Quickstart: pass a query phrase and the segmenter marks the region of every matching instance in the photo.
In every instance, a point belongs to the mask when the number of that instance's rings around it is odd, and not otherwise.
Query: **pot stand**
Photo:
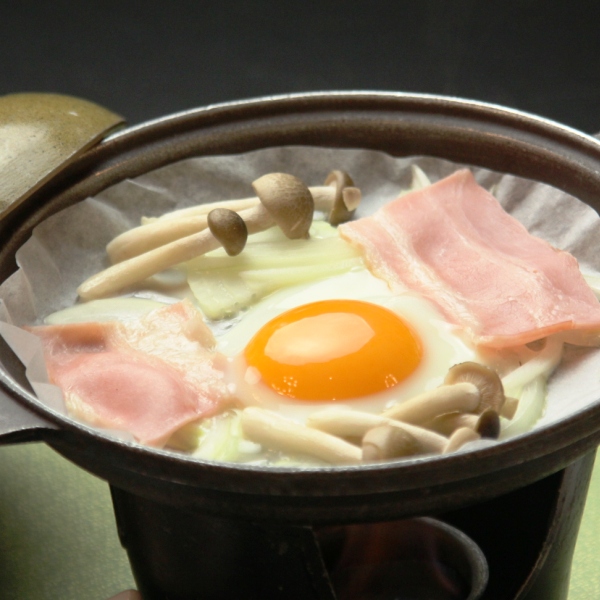
[[[472,538],[483,550],[489,565],[489,583],[482,600],[566,600],[568,595],[570,571],[579,528],[584,509],[596,452],[592,450],[565,469],[534,483],[488,501],[443,514],[438,517],[459,528]]]
[[[596,453],[590,452],[565,469],[537,482],[491,500],[440,515],[440,521],[420,519],[357,525],[289,526],[272,523],[260,523],[208,516],[156,502],[111,486],[120,539],[128,554],[136,580],[145,600],[210,600],[226,598],[308,600],[357,600],[371,598],[382,600],[398,598],[396,584],[428,586],[437,577],[406,565],[423,565],[424,551],[436,546],[439,560],[448,576],[443,583],[427,591],[423,598],[463,598],[489,600],[566,600],[571,561]],[[488,569],[477,547],[482,549],[489,564],[489,583],[484,591]],[[444,531],[444,521],[466,532],[468,538],[455,529]],[[365,551],[356,552],[356,540]],[[363,576],[372,575],[366,582]]]

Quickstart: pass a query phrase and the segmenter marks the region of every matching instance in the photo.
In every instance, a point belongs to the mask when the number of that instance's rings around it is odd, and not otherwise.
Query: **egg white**
[[[356,268],[348,272],[325,279],[280,290],[263,299],[235,318],[212,324],[217,341],[217,350],[229,358],[229,370],[226,375],[231,392],[244,406],[262,406],[304,423],[312,412],[333,406],[353,408],[374,413],[382,412],[389,405],[409,398],[441,384],[449,368],[456,363],[482,359],[459,336],[454,326],[448,323],[432,304],[411,291],[399,289],[392,291],[384,281],[374,276],[365,268]],[[335,299],[361,300],[377,304],[393,311],[410,324],[420,340],[423,348],[423,358],[416,370],[405,380],[392,388],[376,394],[337,402],[300,401],[282,396],[263,383],[257,370],[246,366],[243,355],[245,347],[260,328],[283,312],[309,303]],[[155,297],[151,300],[121,297],[90,302],[55,313],[46,319],[47,323],[57,324],[89,320],[126,319],[140,316],[168,300],[172,302],[178,298]]]
[[[347,273],[312,283],[281,290],[253,306],[240,317],[230,322],[221,332],[217,332],[217,349],[229,357],[231,366],[231,384],[233,392],[242,404],[249,406],[261,406],[275,410],[288,417],[304,422],[311,413],[334,405],[338,407],[344,406],[374,413],[380,412],[393,403],[404,400],[441,384],[449,368],[456,363],[477,359],[476,352],[465,344],[456,334],[455,327],[448,323],[431,303],[411,292],[399,290],[391,291],[385,282],[375,277],[366,269],[355,269]],[[250,340],[261,327],[283,312],[301,305],[329,299],[347,299],[371,302],[390,309],[409,323],[421,341],[423,349],[423,358],[415,372],[405,380],[392,388],[376,394],[338,402],[299,401],[282,396],[263,383],[257,370],[246,366],[243,356],[244,349]]]

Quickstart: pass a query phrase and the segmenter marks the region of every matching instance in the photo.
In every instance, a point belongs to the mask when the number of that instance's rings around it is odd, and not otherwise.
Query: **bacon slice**
[[[393,287],[398,284],[416,291],[437,305],[448,320],[461,327],[475,344],[497,348],[521,345],[557,332],[572,330],[600,331],[600,304],[581,276],[576,259],[571,255],[528,233],[524,226],[506,212],[492,195],[478,185],[470,171],[464,169],[424,189],[407,194],[384,206],[372,216],[339,226],[340,235],[361,249],[372,272],[384,279]]]
[[[71,414],[95,426],[128,431],[141,443],[153,446],[163,446],[174,432],[187,423],[214,414],[229,401],[224,375],[226,360],[224,356],[214,351],[214,338],[198,312],[188,300],[155,310],[139,320],[127,322],[88,323],[35,327],[29,330],[41,338],[50,380],[63,390],[67,407]]]

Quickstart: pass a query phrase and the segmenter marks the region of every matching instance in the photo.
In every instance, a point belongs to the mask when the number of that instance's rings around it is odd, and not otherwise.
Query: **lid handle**
[[[123,118],[102,107],[88,101],[64,95],[37,93],[20,93],[0,97],[0,218],[12,210],[81,154],[99,141],[123,122]]]

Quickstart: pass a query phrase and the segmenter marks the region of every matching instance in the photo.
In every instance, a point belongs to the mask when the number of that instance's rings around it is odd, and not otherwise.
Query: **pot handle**
[[[4,391],[0,390],[0,446],[8,444],[30,442],[43,440],[48,432],[58,430],[57,426],[47,421],[8,396]]]

